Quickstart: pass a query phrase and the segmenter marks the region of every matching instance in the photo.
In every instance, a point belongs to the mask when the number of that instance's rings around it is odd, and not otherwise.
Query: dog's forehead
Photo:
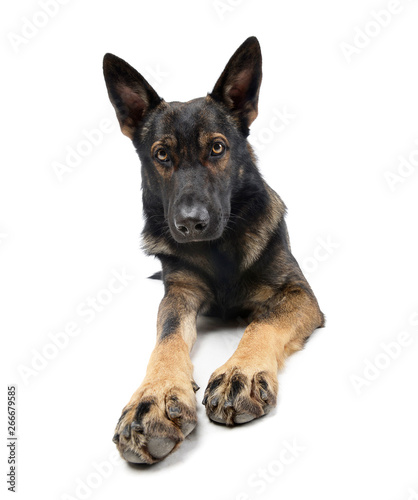
[[[229,122],[225,115],[213,101],[208,98],[199,98],[186,102],[164,102],[160,112],[153,121],[153,126],[154,136],[158,136],[173,135],[180,138],[188,138],[197,137],[203,133],[218,132],[225,132]]]

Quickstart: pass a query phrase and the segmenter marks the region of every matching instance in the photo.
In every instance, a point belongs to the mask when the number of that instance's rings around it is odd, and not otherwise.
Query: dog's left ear
[[[256,37],[250,37],[242,44],[232,56],[218,80],[210,96],[214,99],[226,105],[233,114],[235,114],[240,121],[243,132],[248,136],[248,128],[258,115],[258,99],[262,76],[262,57],[259,43]]]

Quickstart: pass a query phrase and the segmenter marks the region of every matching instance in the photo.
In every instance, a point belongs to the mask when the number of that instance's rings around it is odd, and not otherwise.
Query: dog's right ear
[[[110,100],[115,110],[123,134],[133,139],[135,130],[140,126],[148,112],[159,104],[162,100],[155,91],[143,77],[131,66],[123,60],[112,54],[108,53],[104,56],[103,63],[103,71]]]

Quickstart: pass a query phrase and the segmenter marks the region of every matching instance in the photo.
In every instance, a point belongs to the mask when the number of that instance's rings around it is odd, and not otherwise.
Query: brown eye
[[[167,162],[169,159],[168,154],[165,149],[159,148],[161,149],[158,149],[155,155],[158,160],[162,162]]]
[[[224,152],[225,148],[224,144],[223,144],[220,142],[215,142],[212,147],[211,154],[211,156],[219,156]]]

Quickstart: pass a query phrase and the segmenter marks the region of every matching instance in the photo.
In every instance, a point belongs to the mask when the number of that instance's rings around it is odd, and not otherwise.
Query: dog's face
[[[261,54],[258,41],[252,36],[233,55],[209,96],[184,103],[176,102],[165,102],[136,70],[117,57],[107,53],[104,59],[104,73],[110,99],[115,109],[123,133],[132,139],[141,160],[144,196],[144,211],[150,216],[157,211],[162,212],[173,239],[179,243],[212,240],[221,237],[230,216],[232,187],[236,190],[245,180],[249,153],[247,144],[248,128],[257,115],[258,94],[261,82]]]

